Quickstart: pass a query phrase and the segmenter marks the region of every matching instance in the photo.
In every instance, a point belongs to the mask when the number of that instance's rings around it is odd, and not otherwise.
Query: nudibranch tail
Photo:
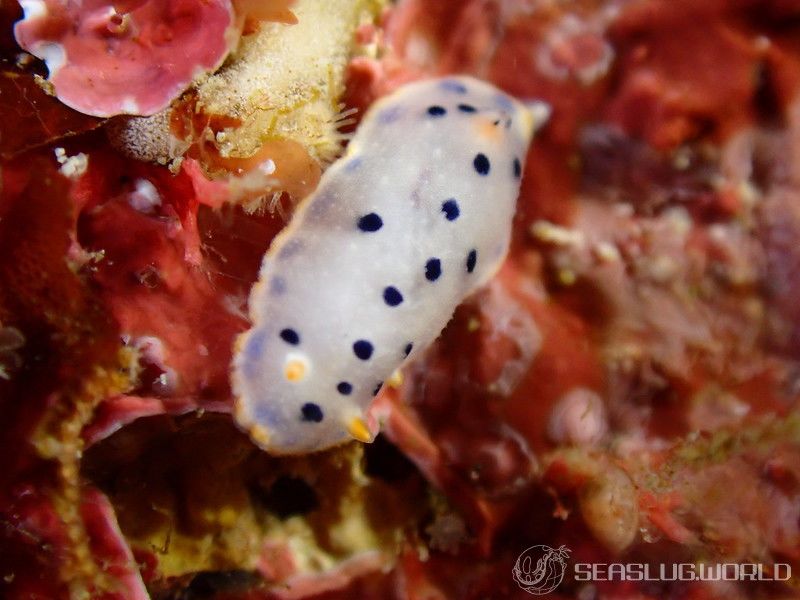
[[[543,102],[522,103],[486,83],[465,76],[411,83],[377,102],[366,113],[345,154],[325,172],[316,191],[301,203],[288,226],[275,238],[263,262],[258,283],[252,289],[249,305],[252,327],[236,341],[232,377],[236,396],[235,419],[259,446],[275,454],[302,453],[325,449],[352,439],[369,442],[377,432],[366,412],[381,388],[406,361],[412,360],[437,337],[462,299],[490,279],[506,256],[527,148],[534,133],[548,117],[549,109]]]

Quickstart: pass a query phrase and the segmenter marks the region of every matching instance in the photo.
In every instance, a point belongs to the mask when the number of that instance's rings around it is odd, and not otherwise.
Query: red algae
[[[225,205],[233,179],[272,159],[271,174],[297,199],[314,189],[321,169],[301,148],[270,140],[250,159],[226,158],[199,134],[238,126],[230,117],[196,114],[191,93],[173,107],[173,134],[197,141],[178,172],[118,156],[92,129],[100,122],[67,110],[34,84],[35,67],[5,67],[0,98],[25,126],[2,125],[0,212],[0,370],[3,454],[9,464],[0,474],[1,594],[13,600],[32,597],[169,598],[530,598],[511,577],[516,559],[528,546],[569,547],[566,578],[550,598],[789,597],[795,590],[783,582],[580,581],[574,563],[783,563],[800,570],[799,276],[800,272],[800,14],[795,3],[773,0],[560,3],[402,0],[386,11],[379,26],[364,26],[356,32],[364,52],[349,65],[346,105],[361,109],[407,81],[453,73],[475,74],[522,99],[545,98],[554,111],[526,160],[510,255],[491,284],[464,302],[435,345],[382,389],[372,413],[384,432],[375,443],[304,457],[274,458],[261,452],[231,424],[228,371],[234,337],[247,327],[245,303],[265,249],[285,224],[282,217]],[[290,4],[233,2],[248,32],[262,20],[291,22]],[[58,166],[81,152],[89,166],[76,174]],[[17,51],[8,30],[0,45],[7,57]]]
[[[0,130],[0,157],[11,158],[17,154],[62,138],[66,136],[82,133],[100,126],[102,121],[82,114],[66,107],[48,94],[38,85],[33,74],[16,68],[0,69],[0,114],[16,116],[13,121],[5,121]]]
[[[3,474],[1,509],[5,521],[11,520],[0,541],[4,554],[23,557],[21,564],[10,564],[12,583],[31,594],[42,593],[60,597],[66,588],[75,593],[107,582],[90,553],[89,536],[78,508],[81,496],[78,459],[82,448],[80,429],[87,423],[95,407],[104,398],[125,388],[127,383],[117,351],[115,325],[85,279],[71,270],[66,257],[73,240],[76,216],[69,196],[69,182],[56,171],[53,160],[34,155],[24,162],[6,163],[3,176],[2,220],[0,224],[0,243],[5,259],[0,267],[0,311],[4,323],[12,323],[22,334],[25,342],[18,350],[20,367],[7,379],[0,379],[0,399],[4,413],[2,443],[9,460]]]

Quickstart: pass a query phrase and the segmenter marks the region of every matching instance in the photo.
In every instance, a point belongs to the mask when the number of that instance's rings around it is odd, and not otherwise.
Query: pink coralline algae
[[[49,72],[48,82],[53,86],[56,96],[65,104],[81,112],[102,117],[124,114],[151,115],[165,108],[199,76],[217,69],[238,40],[239,29],[229,0],[176,0],[168,2],[137,0],[111,3],[100,0],[23,0],[24,18],[16,24],[14,33],[20,46],[46,62]]]

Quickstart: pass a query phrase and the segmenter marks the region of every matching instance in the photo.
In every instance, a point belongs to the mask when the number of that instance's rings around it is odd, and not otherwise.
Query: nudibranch
[[[366,442],[374,438],[377,426],[366,417],[367,410],[386,379],[437,338],[461,300],[493,277],[507,253],[525,156],[534,130],[546,120],[549,109],[541,102],[522,103],[486,83],[465,76],[411,83],[375,103],[365,115],[344,155],[324,173],[317,189],[298,206],[288,226],[272,242],[248,301],[252,327],[236,340],[232,377],[235,399],[235,419],[259,446],[277,455],[318,451],[354,438]]]

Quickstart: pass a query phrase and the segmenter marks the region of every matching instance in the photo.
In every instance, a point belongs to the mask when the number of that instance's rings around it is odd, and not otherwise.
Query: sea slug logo
[[[544,545],[536,545],[525,550],[518,558],[513,569],[513,577],[522,589],[532,594],[540,595],[552,592],[563,580],[566,567],[566,563],[570,550],[562,545],[557,549]]]
[[[661,582],[678,581],[763,581],[786,582],[792,578],[791,564],[785,563],[764,564],[758,563],[673,563],[659,564],[637,563],[574,563],[569,577],[576,582],[597,581],[657,581]],[[527,548],[518,558],[512,570],[513,578],[523,590],[536,595],[548,594],[561,584],[565,576],[570,549],[563,545],[556,549],[545,545],[537,545]]]

